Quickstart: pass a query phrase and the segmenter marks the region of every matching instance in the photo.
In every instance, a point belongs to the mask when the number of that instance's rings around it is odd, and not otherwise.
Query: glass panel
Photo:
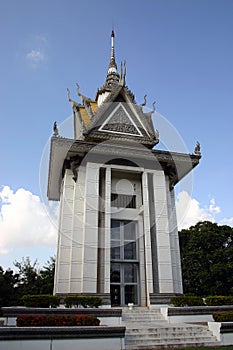
[[[135,261],[136,257],[136,242],[131,242],[124,245],[124,259],[126,260],[130,259],[134,259]]]
[[[139,265],[137,261],[137,251],[136,228],[136,221],[116,220],[111,220],[111,263],[110,276],[111,302],[112,306],[126,305],[131,302],[137,305],[138,299],[137,285],[138,281],[138,271]],[[125,197],[119,197],[118,199],[125,199]]]
[[[117,207],[117,204],[118,200],[117,202],[118,196],[118,194],[112,193],[111,193],[111,206],[113,207]]]
[[[120,206],[124,208],[126,208],[128,204],[130,199],[129,200],[129,196],[125,195],[120,195]]]
[[[128,202],[126,208],[134,208],[132,209],[136,208],[136,195],[131,195],[133,196],[128,196]]]
[[[133,222],[124,222],[124,240],[135,240],[136,238],[135,223]]]
[[[118,243],[117,246],[115,246],[111,247],[111,259],[113,260],[120,259],[120,247]]]
[[[112,306],[116,306],[121,305],[121,300],[120,289],[120,285],[111,285],[111,289],[110,287],[111,293],[111,304]]]
[[[120,282],[120,264],[112,263],[111,265],[111,269],[110,276],[111,282]]]
[[[128,303],[132,303],[137,304],[137,286],[135,285],[126,285],[125,288],[125,304],[127,305]]]
[[[128,195],[112,193],[111,196],[111,206],[114,207],[131,208],[136,208],[136,195]]]
[[[111,239],[118,239],[119,241],[120,237],[120,221],[116,221],[112,220],[111,223]]]
[[[129,283],[132,282],[137,283],[137,264],[131,263],[132,264],[129,263],[125,264],[124,265],[124,281],[125,283]]]

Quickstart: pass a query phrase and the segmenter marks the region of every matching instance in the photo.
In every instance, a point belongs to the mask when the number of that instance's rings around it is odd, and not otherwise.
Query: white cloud
[[[4,186],[1,192],[0,193],[0,198],[2,202],[2,203],[9,204],[12,199],[13,195],[13,192],[8,186]]]
[[[221,212],[221,208],[218,206],[216,206],[215,201],[215,200],[213,197],[210,201],[209,210],[209,212],[217,214]]]
[[[38,68],[41,64],[47,62],[48,60],[48,55],[49,43],[46,35],[42,34],[37,34],[35,35],[30,35],[28,44],[28,48],[25,52],[25,56],[24,56],[29,64],[34,68]]]
[[[215,218],[213,214],[217,214],[221,211],[220,208],[215,205],[215,200],[213,199],[210,200],[210,206],[202,208],[199,202],[195,199],[190,196],[186,191],[183,191],[178,194],[176,202],[177,219],[178,227],[179,231],[184,228],[188,228],[193,225],[200,221],[208,221],[215,222]]]
[[[32,50],[26,54],[27,59],[34,63],[38,63],[43,61],[45,60],[45,56],[43,52],[39,50]]]
[[[39,197],[22,188],[18,189],[15,193],[8,186],[4,186],[0,192],[1,207],[0,208],[0,253],[7,254],[15,248],[36,247],[52,247],[56,245],[57,229],[45,210],[44,206]]]

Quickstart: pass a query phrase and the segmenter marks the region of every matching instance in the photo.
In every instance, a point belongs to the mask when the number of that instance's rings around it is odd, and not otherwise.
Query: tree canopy
[[[21,262],[15,261],[14,264],[18,271],[19,272],[15,272],[8,268],[5,272],[1,266],[0,269],[0,306],[13,306],[22,305],[22,296],[30,294],[53,294],[53,285],[55,265],[55,258],[51,257],[50,259],[42,269],[39,269],[37,261],[36,259],[33,263],[28,256],[25,260],[24,257]]]
[[[226,225],[220,225],[206,221],[204,222],[200,222],[188,229],[184,229],[179,232],[180,248],[182,269],[184,294],[190,294],[202,296],[213,295],[229,295],[233,294],[233,228]]]

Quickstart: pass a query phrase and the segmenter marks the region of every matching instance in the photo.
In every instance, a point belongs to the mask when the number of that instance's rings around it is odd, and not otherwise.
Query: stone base
[[[0,350],[29,350],[33,349],[48,350],[48,349],[55,350],[65,349],[74,350],[78,349],[93,350],[101,349],[102,350],[121,350],[125,349],[124,341],[125,333],[125,327],[110,327],[102,326],[94,327],[88,326],[90,327],[0,327]]]
[[[150,304],[153,305],[169,305],[171,302],[171,297],[176,296],[182,296],[182,294],[168,293],[150,293]]]

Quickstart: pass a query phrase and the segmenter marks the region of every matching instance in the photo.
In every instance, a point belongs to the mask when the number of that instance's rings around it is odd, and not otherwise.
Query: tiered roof
[[[111,39],[111,50],[110,61],[104,85],[98,89],[94,100],[84,96],[80,93],[78,84],[78,94],[83,102],[80,104],[70,99],[69,95],[69,101],[72,102],[75,124],[79,126],[79,130],[75,130],[75,140],[81,140],[98,142],[108,140],[135,141],[151,148],[158,143],[158,132],[154,130],[152,119],[152,115],[154,108],[148,113],[143,113],[143,105],[138,105],[135,100],[134,95],[125,84],[126,68],[126,62],[123,67],[122,63],[119,75],[115,58],[115,48],[114,44],[115,34],[112,30]]]

